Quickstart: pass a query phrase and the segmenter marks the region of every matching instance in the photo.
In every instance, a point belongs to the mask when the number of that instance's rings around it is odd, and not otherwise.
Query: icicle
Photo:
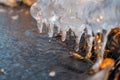
[[[74,30],[72,29],[74,32],[76,36],[75,45],[76,43],[75,47],[75,51],[79,51],[79,44],[82,36],[84,32],[85,26],[86,25],[82,24],[77,31],[75,27]]]
[[[97,55],[97,59],[103,58],[101,54],[102,41],[102,32],[100,32],[94,36],[94,50]]]
[[[65,17],[61,18],[59,22],[60,26],[60,27],[62,34],[61,40],[64,41],[66,40],[67,31],[70,29],[69,26],[69,21],[68,17]]]
[[[37,21],[37,26],[39,30],[39,33],[42,33],[43,27],[43,23],[41,21]]]
[[[58,16],[57,16],[55,21],[54,22],[55,26],[56,24],[57,29],[57,33],[60,33],[61,28],[60,21],[58,20],[60,20]]]
[[[105,78],[109,78],[108,77],[109,70],[107,68],[103,70],[88,78],[87,80],[108,80]]]
[[[62,33],[62,35],[61,40],[64,41],[66,40],[67,32],[69,29],[68,25],[65,23],[66,24],[63,23],[59,25],[61,26],[60,29]]]
[[[41,8],[37,6],[39,6],[37,2],[36,2],[31,6],[30,11],[31,15],[36,21],[41,19],[38,18],[40,18]]]
[[[50,24],[49,31],[48,33],[49,37],[53,37],[54,31],[54,25],[57,20],[57,16],[53,13],[54,17],[53,15],[49,20]]]
[[[103,58],[99,58],[101,59],[98,59],[92,67],[91,70],[96,73],[97,72],[99,71],[99,67],[103,60]]]
[[[54,24],[52,23],[50,23],[49,29],[48,33],[49,37],[53,37],[54,29]]]
[[[92,55],[91,51],[93,46],[93,38],[94,37],[90,36],[88,42],[88,51],[86,55],[87,58],[90,58]]]
[[[44,20],[42,15],[41,8],[39,6],[39,2],[38,4],[39,0],[38,2],[34,3],[31,8],[30,11],[31,14],[33,18],[37,21],[37,26],[40,34],[41,33],[42,33],[43,26]]]
[[[106,44],[108,40],[108,36],[112,28],[114,28],[114,26],[112,25],[110,26],[105,24],[103,25],[106,29],[104,30],[106,31],[104,35],[103,33],[103,38],[102,42],[103,40],[101,47],[101,56],[103,59],[104,55],[104,51],[106,46]]]
[[[60,33],[60,26],[57,26],[57,33]]]
[[[109,73],[110,71],[113,67],[115,65],[115,61],[112,58],[105,58],[103,61],[102,59],[99,59],[98,63],[95,63],[95,65],[94,64],[92,68],[94,67],[94,72],[95,70],[98,70],[96,71],[97,73],[91,77],[88,80],[108,80]],[[99,66],[99,68],[97,67],[96,69],[95,66]],[[100,70],[102,70],[100,71]],[[99,64],[98,64],[99,63]],[[98,71],[99,71],[99,72]]]
[[[64,41],[66,40],[67,31],[62,31],[62,36],[61,40]]]
[[[93,38],[92,31],[91,27],[87,25],[86,27],[87,31],[88,39],[87,40],[88,46],[87,55],[86,53],[86,58],[90,58],[92,55],[91,51],[93,46]]]
[[[75,51],[79,51],[79,46],[82,35],[84,32],[85,31],[82,31],[78,34],[80,35],[76,35],[75,44],[76,44],[75,47]]]
[[[76,52],[79,51],[79,45],[81,37],[82,36],[77,37],[79,36],[76,36],[75,42],[76,46],[75,44],[75,50]]]

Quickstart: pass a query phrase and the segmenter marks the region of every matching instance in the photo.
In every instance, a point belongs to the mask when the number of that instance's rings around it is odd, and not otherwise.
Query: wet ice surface
[[[20,7],[12,9],[7,7],[0,6],[0,9],[2,9],[2,12],[0,12],[0,67],[1,69],[5,69],[6,73],[7,74],[4,74],[0,73],[0,80],[45,80],[84,80],[88,75],[87,73],[90,66],[88,62],[83,61],[79,61],[75,59],[69,57],[69,50],[65,45],[65,43],[61,43],[60,41],[53,41],[49,42],[49,41],[48,35],[44,29],[42,34],[37,33],[38,29],[37,29],[35,20],[30,16],[29,9],[27,8]],[[49,75],[51,71],[55,72],[55,76],[54,77],[50,77]],[[10,18],[14,16],[19,16],[17,20],[17,17],[16,19]]]

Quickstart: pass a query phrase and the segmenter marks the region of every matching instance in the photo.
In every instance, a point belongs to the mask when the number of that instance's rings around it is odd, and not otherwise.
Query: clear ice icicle
[[[81,38],[84,32],[85,26],[83,23],[81,26],[77,27],[79,26],[75,26],[76,28],[75,30],[71,28],[75,34],[76,37],[75,42],[76,46],[75,44],[75,51],[79,51],[79,46]],[[77,30],[77,28],[78,28],[80,29]]]
[[[102,40],[101,53],[101,57],[103,58],[104,57],[104,53],[107,41],[108,41],[108,36],[110,32],[112,29],[113,27],[114,29],[115,25],[111,25],[103,24],[102,26],[106,27],[105,32],[103,32],[103,36],[102,39],[104,40]]]
[[[86,25],[86,27],[87,33],[86,31],[87,40],[88,48],[87,49],[86,58],[90,58],[92,54],[91,52],[93,45],[93,39],[94,41],[93,37],[92,30],[90,26],[88,25]]]
[[[94,75],[88,78],[87,80],[108,80],[105,78],[108,78],[109,69],[107,67],[106,69],[102,70]]]
[[[43,10],[44,9],[49,5],[50,1],[51,0],[38,0],[38,1],[34,3],[31,7],[30,12],[33,18],[37,21],[37,25],[40,33],[42,33],[43,23],[46,23],[47,20],[43,14],[44,13]]]
[[[62,31],[62,36],[61,40],[64,41],[66,40],[67,31]]]
[[[93,70],[95,73],[99,71],[99,67],[103,60],[103,58],[99,58],[92,67],[91,70]]]
[[[48,33],[49,37],[53,37],[54,29],[54,24],[52,23],[50,23],[49,29]]]
[[[43,28],[43,24],[42,21],[37,21],[37,26],[40,34],[41,33],[42,33]]]
[[[79,45],[81,38],[82,34],[79,35],[81,36],[76,36],[75,42],[76,46],[75,44],[75,50],[76,52],[79,51]]]
[[[49,20],[50,23],[48,35],[50,36],[48,37],[53,37],[54,29],[54,25],[57,19],[57,16],[54,14]]]
[[[69,22],[67,17],[62,17],[64,18],[61,18],[59,22],[60,26],[60,31],[61,29],[62,35],[61,40],[64,41],[65,41],[67,33],[67,32],[70,28],[69,27]]]
[[[42,15],[41,8],[38,7],[37,2],[33,4],[30,10],[31,14],[34,19],[36,19],[37,23],[37,28],[38,26],[39,33],[42,33],[43,24],[42,21]]]

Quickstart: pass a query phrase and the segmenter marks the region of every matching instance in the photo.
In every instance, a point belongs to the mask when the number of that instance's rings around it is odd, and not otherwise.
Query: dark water
[[[42,34],[39,34],[37,31],[36,23],[34,19],[30,16],[29,10],[30,9],[24,6],[23,6],[15,8],[11,8],[3,6],[0,6],[0,69],[5,69],[6,73],[7,74],[0,73],[0,80],[85,80],[85,77],[86,79],[88,75],[87,73],[90,66],[91,65],[87,62],[74,59],[70,57],[69,52],[70,52],[68,48],[65,45],[65,43],[61,43],[61,41],[59,40],[53,39],[50,43],[49,40],[46,29],[44,30]],[[50,77],[49,74],[51,71],[55,71],[56,73],[57,74],[53,77]]]

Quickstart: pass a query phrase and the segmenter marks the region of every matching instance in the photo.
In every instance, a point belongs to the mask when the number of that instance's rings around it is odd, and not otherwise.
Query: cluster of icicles
[[[54,25],[56,25],[58,29],[58,33],[62,32],[62,41],[65,41],[66,37],[66,32],[70,29],[75,33],[76,39],[76,43],[75,50],[78,51],[79,49],[79,43],[81,39],[82,34],[84,33],[88,35],[89,36],[87,40],[87,41],[89,45],[87,46],[89,46],[87,54],[90,53],[93,45],[93,41],[95,41],[96,49],[96,54],[99,54],[100,56],[96,63],[92,68],[96,70],[96,72],[99,65],[103,59],[104,51],[106,44],[108,35],[111,30],[112,29],[118,26],[120,26],[120,0],[39,0],[31,6],[31,15],[36,19],[38,28],[40,33],[42,33],[43,25],[43,23],[47,24],[49,29],[48,33],[49,37],[53,37],[54,29]],[[102,38],[94,37],[99,33],[103,34],[102,35]]]

